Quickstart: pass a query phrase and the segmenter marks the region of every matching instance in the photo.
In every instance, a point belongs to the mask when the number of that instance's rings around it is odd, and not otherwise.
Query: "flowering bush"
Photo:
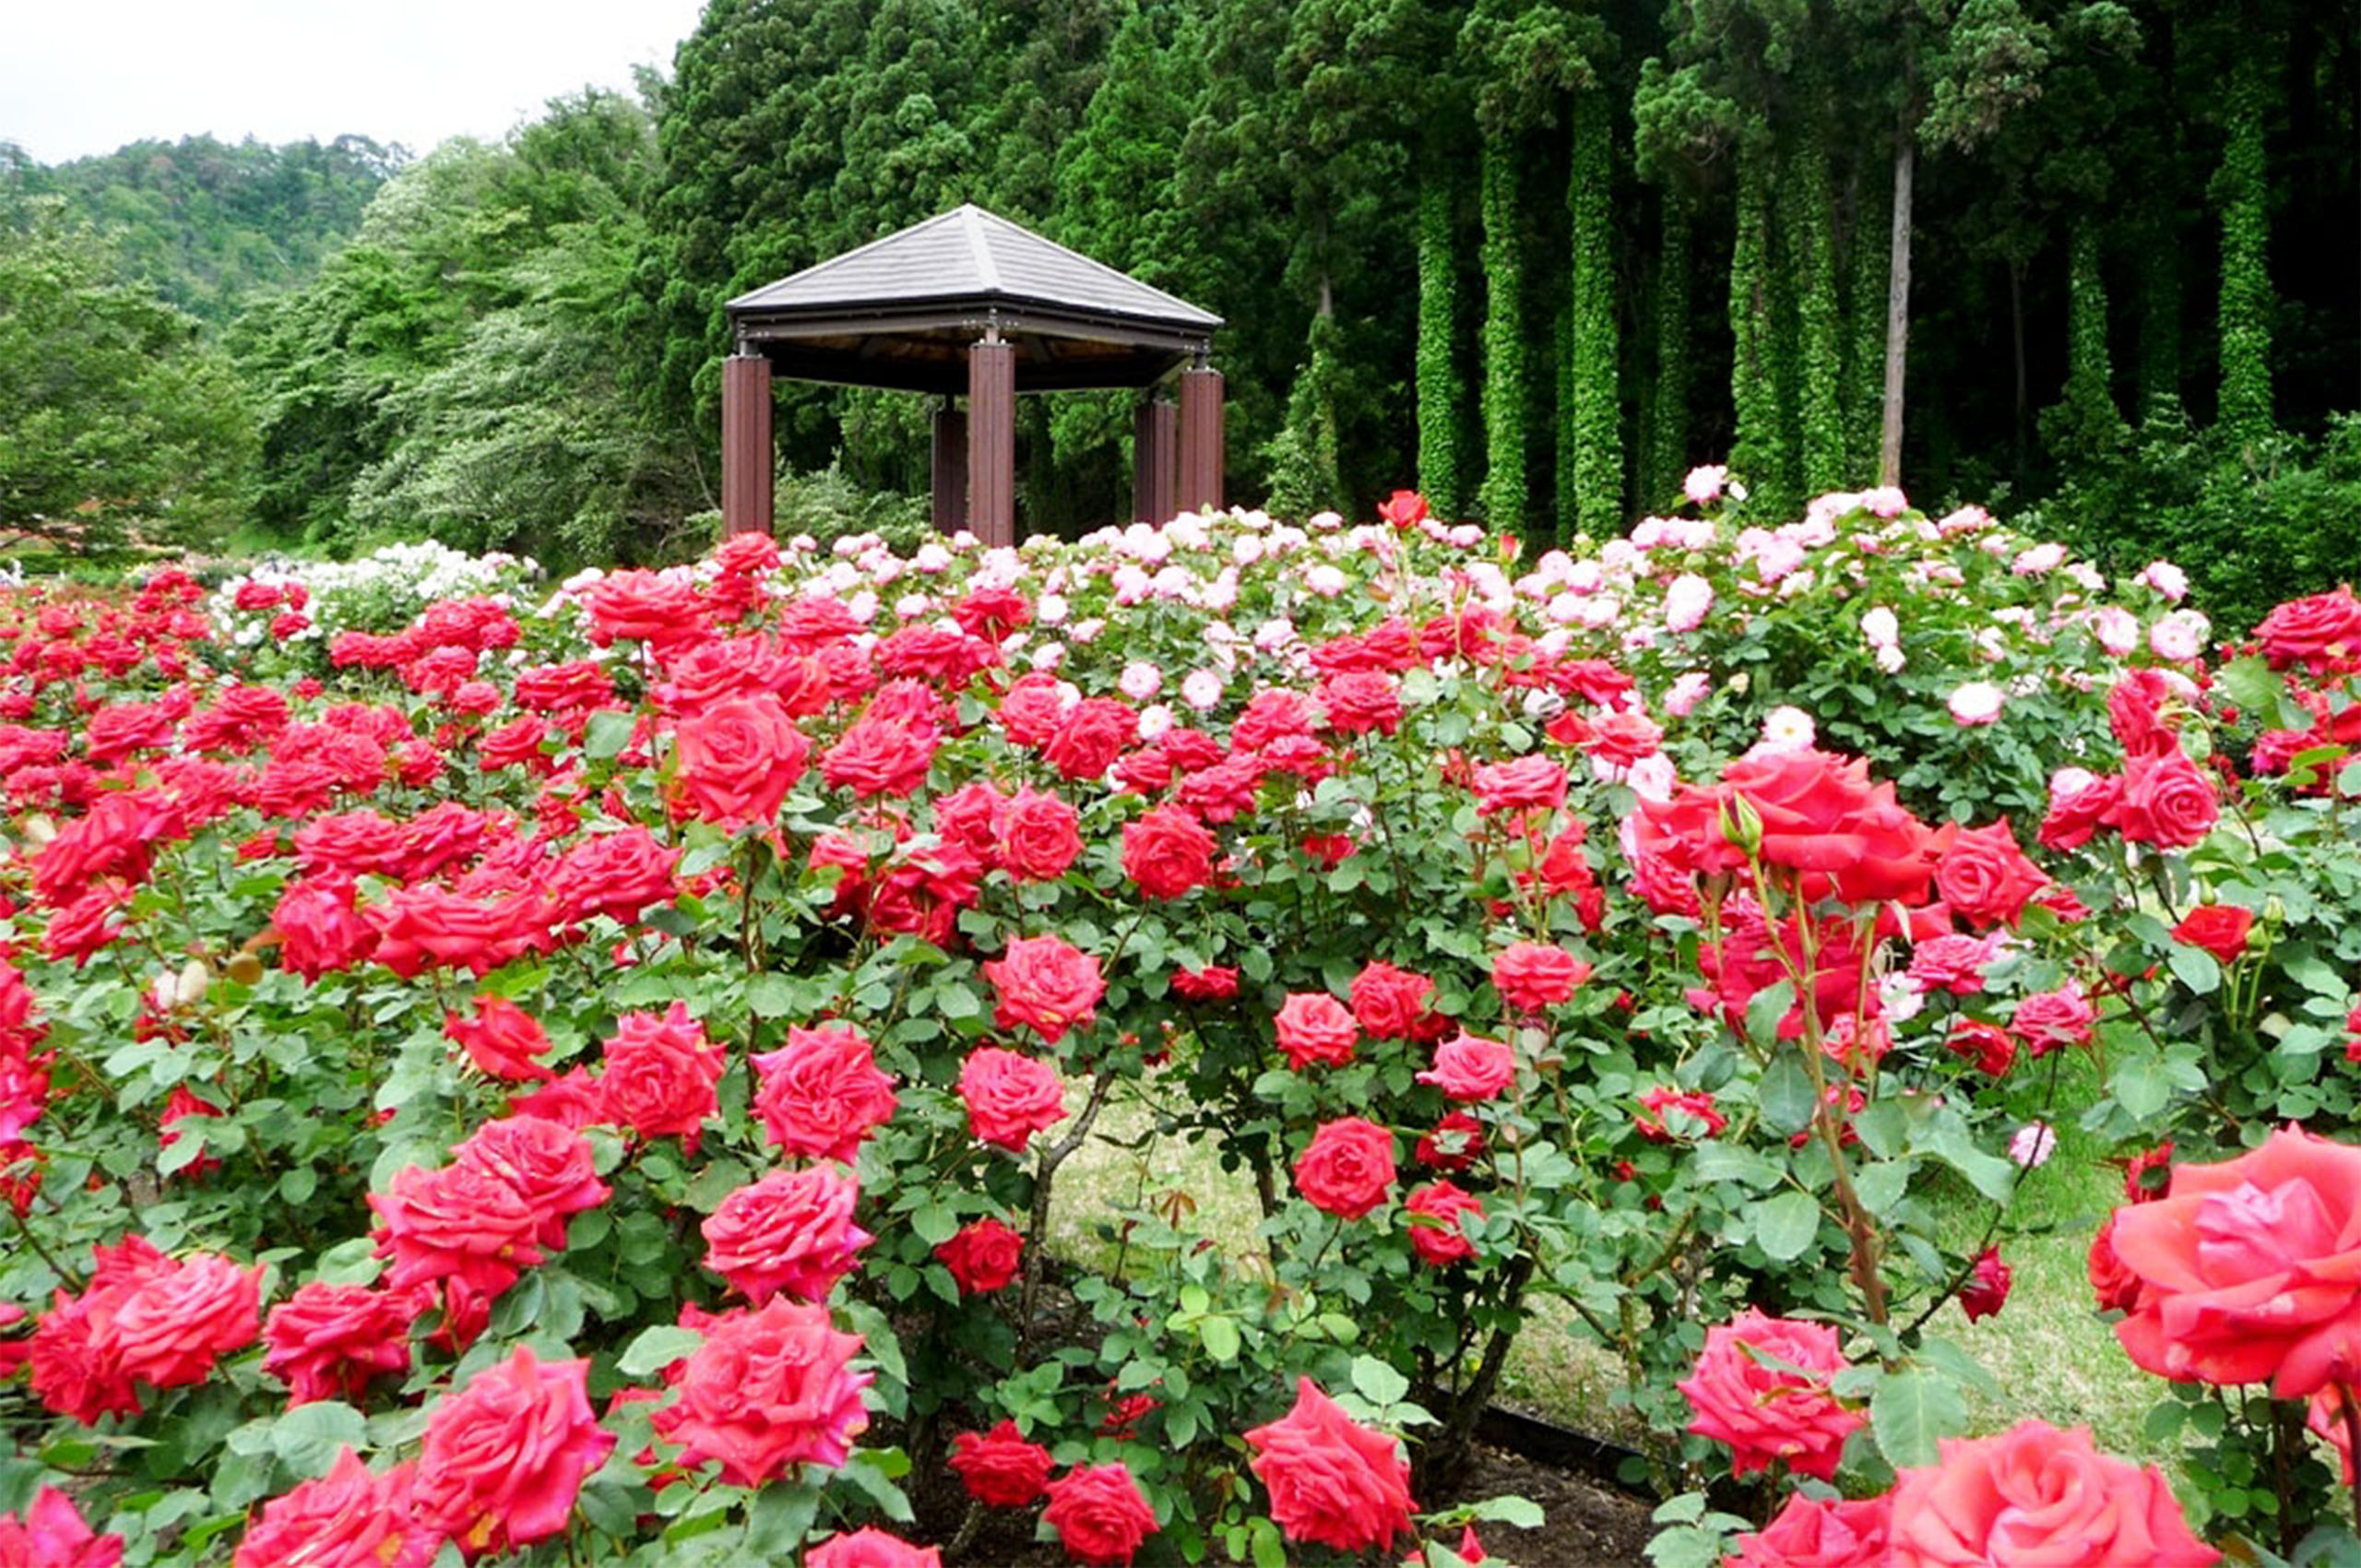
[[[1993,1240],[2061,1104],[2059,1063],[2087,1050],[2106,1063],[2094,1128],[2236,1146],[2318,1083],[2320,976],[2350,963],[2328,837],[2346,780],[2251,729],[2264,689],[2341,734],[2334,615],[2266,627],[2259,664],[2215,672],[2165,566],[2110,601],[2088,572],[1971,514],[1932,522],[1876,493],[1767,529],[1707,516],[1652,522],[1589,561],[1521,552],[1398,496],[1374,526],[1229,514],[1010,550],[736,538],[692,569],[583,575],[533,604],[516,564],[329,620],[328,591],[251,579],[214,599],[171,571],[111,601],[13,597],[0,773],[13,823],[0,986],[0,1188],[18,1239],[0,1268],[0,1366],[22,1380],[0,1502],[59,1532],[67,1493],[136,1562],[465,1559],[955,1562],[1010,1514],[1084,1563],[1474,1553],[1470,1521],[1531,1519],[1529,1503],[1453,1498],[1477,1420],[1536,1301],[1554,1297],[1620,1361],[1667,1507],[1661,1561],[1773,1562],[1907,1541],[1930,1563],[2016,1549],[2206,1561],[2161,1481],[2047,1429],[1968,1437],[1961,1389],[1980,1377],[1940,1314],[2004,1311],[2009,1270]],[[1262,1211],[1252,1235],[1201,1225],[1185,1175],[1160,1168],[1106,1216],[1112,1267],[1053,1270],[1044,1250],[1058,1175],[1121,1104],[1248,1176]],[[2206,1290],[2296,1281],[2330,1370],[2283,1384],[2291,1400],[2339,1384],[2341,1218],[2288,1197],[2280,1252],[2218,1261]],[[2129,1217],[2111,1289],[2127,1323],[2173,1320],[2190,1285]],[[1803,1500],[1740,1520],[1686,1490],[1724,1466]],[[2019,1521],[2062,1487],[2089,1503],[2036,1544]],[[2220,767],[2234,742],[2288,773],[2233,792]],[[1936,1195],[1967,1194],[1992,1234],[1963,1246]],[[1800,636],[1858,624],[1862,645],[1814,661]],[[1997,1512],[1929,1478],[1984,1465]]]

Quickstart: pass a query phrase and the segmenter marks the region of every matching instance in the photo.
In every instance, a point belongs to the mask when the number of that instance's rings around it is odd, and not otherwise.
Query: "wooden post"
[[[967,414],[946,395],[936,406],[932,417],[932,521],[937,530],[948,536],[968,526],[968,436]]]
[[[765,355],[742,351],[725,359],[722,387],[722,505],[724,536],[772,531],[774,521],[773,490],[775,461],[771,365]]]
[[[1224,381],[1220,373],[1202,364],[1180,373],[1178,421],[1178,509],[1184,511],[1217,509],[1223,505],[1224,460],[1223,399]]]
[[[1015,543],[1014,477],[1014,350],[993,330],[969,349],[969,389],[967,421],[968,525],[987,546],[1008,546]]]
[[[1175,498],[1177,410],[1170,401],[1152,395],[1138,408],[1135,413],[1133,511],[1135,519],[1160,527],[1171,521],[1179,510]]]

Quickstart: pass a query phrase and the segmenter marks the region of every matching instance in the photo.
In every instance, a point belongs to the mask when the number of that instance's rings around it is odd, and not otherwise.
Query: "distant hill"
[[[113,232],[128,270],[154,286],[162,297],[213,326],[227,322],[247,297],[301,284],[314,276],[322,258],[354,231],[372,196],[409,160],[406,149],[349,134],[324,144],[311,139],[275,147],[252,139],[231,145],[209,137],[135,142],[108,154],[44,167],[12,146],[0,143],[0,218],[14,199],[45,194],[65,197],[70,213]]]

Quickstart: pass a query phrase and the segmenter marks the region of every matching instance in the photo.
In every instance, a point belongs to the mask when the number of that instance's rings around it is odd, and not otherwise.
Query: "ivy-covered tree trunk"
[[[2052,445],[2058,455],[2073,461],[2090,460],[2114,448],[2122,434],[2122,419],[2113,398],[2107,305],[2101,266],[2100,220],[2087,213],[2076,219],[2070,241],[2068,373],[2062,400],[2062,419],[2055,429]]]
[[[2153,196],[2141,239],[2142,263],[2139,338],[2140,416],[2149,419],[2179,399],[2182,360],[2179,238],[2172,196],[2167,189]]]
[[[1796,299],[1797,350],[1789,369],[1796,384],[1800,478],[1806,495],[1838,490],[1846,476],[1841,396],[1842,346],[1833,240],[1833,217],[1827,153],[1815,138],[1792,155],[1781,203]]]
[[[1485,520],[1497,530],[1522,528],[1527,513],[1525,350],[1515,148],[1507,137],[1495,135],[1485,139],[1481,166],[1482,256],[1487,287],[1482,407],[1486,435],[1486,470],[1481,497]]]
[[[1460,436],[1464,395],[1457,357],[1459,262],[1453,236],[1454,191],[1439,159],[1430,154],[1421,166],[1418,214],[1418,322],[1415,369],[1418,434],[1417,482],[1435,513],[1450,519],[1460,517],[1462,505]]]
[[[1846,255],[1847,317],[1842,403],[1845,430],[1845,483],[1864,483],[1877,469],[1889,249],[1889,193],[1882,171],[1873,167],[1863,172],[1854,197]]]
[[[1689,380],[1691,373],[1690,327],[1691,256],[1691,214],[1681,198],[1667,188],[1661,200],[1659,254],[1655,301],[1655,371],[1651,395],[1646,474],[1642,486],[1643,505],[1652,508],[1665,505],[1680,483],[1688,466]]]
[[[1571,427],[1561,427],[1560,440],[1572,438],[1574,522],[1596,539],[1619,532],[1624,517],[1619,328],[1614,281],[1612,212],[1612,99],[1601,89],[1578,92],[1572,108],[1572,156],[1569,195],[1572,244],[1571,289]]]
[[[1899,485],[1905,392],[1916,137],[1906,117],[1895,131],[1892,196],[1890,215],[1891,247],[1889,260],[1883,386],[1879,451],[1878,483],[1888,486]]]
[[[1281,515],[1299,518],[1321,510],[1343,505],[1347,499],[1341,476],[1336,404],[1342,374],[1341,332],[1330,309],[1314,315],[1308,335],[1308,359],[1290,390],[1284,426],[1271,445],[1270,505]]]
[[[1555,404],[1550,424],[1554,434],[1552,459],[1555,536],[1561,540],[1570,540],[1581,530],[1580,517],[1578,395],[1575,339],[1575,309],[1571,294],[1558,304],[1552,334]]]
[[[2213,191],[2222,211],[2223,235],[2219,319],[2221,382],[2218,420],[2224,429],[2244,443],[2271,434],[2272,396],[2269,358],[2272,296],[2267,269],[2268,197],[2264,125],[2266,97],[2261,47],[2249,41],[2233,68],[2227,104],[2227,138]]]
[[[1732,398],[1736,422],[1731,462],[1765,507],[1776,511],[1786,507],[1784,487],[1789,467],[1778,387],[1777,340],[1767,216],[1768,158],[1759,152],[1741,152],[1737,190],[1737,227],[1729,279],[1729,319],[1733,338]]]

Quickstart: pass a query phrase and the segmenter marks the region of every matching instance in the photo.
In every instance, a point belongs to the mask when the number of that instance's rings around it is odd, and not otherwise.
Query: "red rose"
[[[857,1253],[874,1238],[852,1222],[859,1194],[854,1181],[836,1165],[821,1165],[769,1175],[729,1194],[700,1228],[708,1246],[706,1265],[757,1307],[780,1290],[811,1301],[824,1301],[841,1277],[858,1265]]]
[[[1342,734],[1361,734],[1373,730],[1389,736],[1396,732],[1403,712],[1397,683],[1390,675],[1376,671],[1343,671],[1324,680],[1315,694],[1332,729]]]
[[[233,1561],[233,1568],[285,1568],[289,1564],[318,1564],[325,1568],[368,1564],[390,1568],[426,1568],[440,1545],[433,1530],[415,1520],[411,1504],[414,1466],[399,1465],[382,1476],[371,1474],[356,1454],[345,1446],[326,1476],[304,1481],[263,1506],[258,1518],[247,1528]]]
[[[603,647],[619,639],[641,640],[660,650],[700,640],[709,635],[705,605],[696,585],[684,576],[636,570],[612,573],[593,587],[587,597],[590,640]]]
[[[2056,991],[2030,995],[2020,1001],[2011,1020],[2011,1032],[2024,1044],[2032,1056],[2038,1058],[2063,1045],[2088,1046],[2092,1040],[2096,1014],[2078,986],[2070,982]]]
[[[996,851],[999,863],[1018,883],[1048,881],[1062,876],[1082,850],[1075,808],[1058,797],[1021,789],[1003,815]]]
[[[1890,1568],[1888,1539],[1892,1499],[1886,1495],[1857,1502],[1815,1498],[1799,1492],[1791,1494],[1783,1509],[1762,1531],[1738,1536],[1735,1553],[1723,1561],[1722,1568]]]
[[[2125,1267],[2114,1251],[2113,1235],[2118,1213],[2112,1212],[2094,1233],[2086,1258],[2086,1275],[2100,1312],[2130,1312],[2137,1303],[2141,1283],[2139,1277]]]
[[[2130,842],[2153,844],[2163,849],[2188,848],[2202,840],[2219,817],[2219,798],[2213,785],[2181,751],[2176,749],[2158,756],[2129,759],[2120,798],[2106,819]]]
[[[374,1234],[378,1254],[394,1260],[386,1283],[398,1290],[456,1277],[481,1297],[497,1295],[514,1282],[522,1269],[539,1265],[545,1256],[535,1241],[542,1220],[515,1187],[479,1165],[463,1162],[437,1170],[411,1166],[396,1172],[387,1194],[370,1194],[368,1201],[381,1223]]]
[[[1201,969],[1175,969],[1170,978],[1171,991],[1184,1001],[1204,1002],[1228,1000],[1238,995],[1240,974],[1237,968],[1209,965]]]
[[[823,756],[822,770],[825,780],[831,788],[847,788],[861,798],[909,795],[924,783],[940,739],[931,729],[878,718],[865,718],[852,725]]]
[[[652,1417],[657,1435],[684,1447],[678,1462],[684,1469],[718,1459],[724,1484],[759,1489],[801,1462],[838,1468],[849,1459],[852,1443],[869,1424],[861,1395],[874,1374],[849,1369],[863,1347],[860,1336],[836,1332],[826,1308],[777,1299],[758,1310],[735,1310],[704,1321],[705,1342],[671,1372],[678,1398]]]
[[[979,1139],[1021,1154],[1033,1132],[1052,1126],[1066,1117],[1063,1086],[1053,1065],[1000,1047],[981,1046],[968,1054],[961,1073],[958,1089],[968,1111],[971,1133]]]
[[[1456,1171],[1465,1170],[1484,1151],[1485,1140],[1481,1123],[1465,1111],[1452,1111],[1444,1116],[1431,1132],[1418,1138],[1413,1156],[1418,1163],[1439,1170]]]
[[[368,958],[377,942],[376,929],[358,911],[356,887],[349,878],[291,881],[283,890],[273,911],[270,929],[280,937],[280,963],[289,971],[315,981],[325,973],[343,971]]]
[[[1379,517],[1399,530],[1407,530],[1429,517],[1430,508],[1427,499],[1416,491],[1397,490],[1377,507]]]
[[[774,819],[782,800],[805,769],[811,745],[776,697],[765,694],[718,702],[680,723],[676,731],[678,769],[673,782],[682,802],[697,818],[729,828]]]
[[[1627,768],[1657,753],[1661,747],[1663,730],[1640,712],[1618,709],[1601,718],[1580,745],[1585,754],[1613,767]]]
[[[1659,1085],[1643,1091],[1638,1098],[1643,1112],[1635,1116],[1635,1130],[1650,1141],[1664,1142],[1716,1134],[1727,1125],[1727,1118],[1716,1109],[1713,1095],[1704,1091],[1683,1091]]]
[[[2300,1398],[2333,1382],[2361,1382],[2361,1152],[2291,1128],[2273,1133],[2260,1147],[2222,1163],[2175,1166],[2166,1197],[2117,1211],[2111,1240],[2117,1258],[2142,1282],[2138,1303],[2115,1331],[2135,1364],[2164,1377],[2224,1384],[2271,1382],[2280,1398]]]
[[[405,980],[415,979],[430,968],[465,968],[480,978],[546,941],[548,908],[537,894],[511,892],[485,900],[456,894],[437,885],[396,888],[384,903],[371,906],[364,912],[376,932],[375,959]]]
[[[360,1405],[370,1382],[379,1375],[406,1373],[410,1365],[410,1327],[420,1310],[420,1298],[414,1293],[375,1289],[368,1287],[312,1282],[270,1311],[264,1330],[264,1371],[289,1384],[291,1407],[316,1400],[339,1399]]]
[[[1293,1168],[1295,1188],[1315,1207],[1344,1218],[1361,1218],[1382,1205],[1396,1176],[1392,1135],[1386,1129],[1360,1117],[1347,1117],[1322,1123]]]
[[[869,1134],[892,1117],[898,1102],[893,1079],[876,1068],[872,1044],[849,1025],[833,1024],[813,1028],[789,1027],[787,1043],[778,1050],[750,1058],[760,1081],[752,1106],[775,1146],[787,1157],[834,1159],[850,1165]]]
[[[1002,1028],[1030,1027],[1053,1045],[1071,1028],[1087,1029],[1095,1021],[1095,1007],[1106,990],[1097,961],[1053,934],[1011,940],[1000,959],[984,962],[980,970],[998,993],[994,1022]]]
[[[431,1406],[415,1482],[415,1508],[421,1520],[457,1543],[470,1559],[489,1553],[504,1553],[564,1531],[584,1479],[602,1465],[617,1440],[599,1427],[586,1393],[587,1359],[541,1363],[528,1348],[519,1348],[509,1360],[477,1373],[461,1391]]]
[[[1677,1384],[1696,1413],[1687,1431],[1731,1446],[1733,1472],[1738,1479],[1783,1462],[1792,1473],[1827,1479],[1833,1475],[1846,1437],[1865,1421],[1863,1415],[1842,1406],[1828,1391],[1829,1378],[1848,1367],[1834,1330],[1823,1324],[1774,1318],[1751,1307],[1730,1323],[1708,1328],[1705,1347],[1690,1378]]]
[[[1959,1568],[1997,1563],[2139,1564],[2145,1568],[2206,1568],[2221,1555],[2194,1538],[2162,1471],[2098,1454],[2085,1427],[2063,1431],[2029,1420],[2001,1435],[1979,1440],[1942,1439],[1939,1464],[1900,1471],[1892,1497],[1890,1537],[1892,1568]]]
[[[2011,1269],[2001,1260],[1998,1247],[1988,1247],[1975,1259],[1969,1277],[1958,1291],[1957,1298],[1970,1324],[2001,1312],[2009,1296],[2011,1281]]]
[[[682,1003],[675,1001],[663,1015],[644,1012],[625,1015],[618,1020],[616,1034],[605,1043],[601,1084],[610,1120],[647,1138],[677,1134],[694,1141],[705,1121],[718,1110],[715,1087],[726,1066],[726,1053],[710,1040]]]
[[[1983,969],[2000,956],[1997,938],[1981,938],[1960,934],[1946,934],[1923,940],[1913,947],[1906,977],[1922,992],[1942,991],[1955,995],[1977,994],[1984,990]]]
[[[679,894],[675,875],[681,851],[661,843],[645,827],[634,827],[581,840],[567,849],[550,874],[547,888],[551,901],[568,921],[578,921],[601,913],[627,926],[636,923],[650,906],[669,902]]]
[[[531,1060],[551,1050],[551,1041],[538,1021],[505,998],[489,995],[477,997],[475,1016],[470,1020],[455,1014],[445,1015],[445,1036],[460,1045],[478,1068],[493,1078],[516,1082],[546,1081],[555,1077],[554,1071]]]
[[[1495,956],[1491,972],[1495,988],[1510,1006],[1524,1013],[1568,1002],[1591,972],[1591,966],[1555,945],[1517,941]]]
[[[1183,809],[1169,805],[1157,807],[1123,827],[1121,861],[1124,872],[1149,898],[1174,899],[1213,880],[1213,858],[1219,846],[1214,835]]]
[[[1360,1028],[1375,1039],[1412,1039],[1430,1022],[1426,1004],[1435,989],[1432,980],[1425,976],[1408,972],[1383,962],[1372,961],[1355,978],[1349,990],[1352,1016]]]
[[[875,1526],[865,1526],[858,1531],[835,1534],[809,1549],[804,1558],[804,1568],[943,1568],[940,1551],[934,1547],[916,1547]]]
[[[963,1432],[956,1435],[948,1463],[972,1497],[988,1506],[1012,1508],[1026,1506],[1042,1494],[1053,1464],[1048,1448],[1024,1440],[1013,1420],[1003,1420],[987,1433]]]
[[[1470,1102],[1488,1100],[1496,1097],[1514,1080],[1516,1063],[1513,1050],[1501,1041],[1474,1036],[1463,1031],[1438,1045],[1433,1067],[1416,1075],[1418,1081],[1437,1087],[1451,1099]]]
[[[2005,817],[1985,826],[1958,832],[1936,865],[1935,890],[1953,912],[1979,930],[1999,924],[2014,925],[2029,900],[2047,884],[2048,878],[2022,853]]]
[[[1476,1256],[1476,1247],[1461,1229],[1458,1217],[1463,1213],[1473,1214],[1479,1221],[1486,1217],[1481,1200],[1445,1179],[1415,1187],[1405,1201],[1405,1214],[1413,1248],[1427,1264],[1442,1267]]]
[[[1408,1467],[1395,1438],[1358,1425],[1308,1377],[1300,1377],[1295,1404],[1285,1418],[1245,1431],[1244,1438],[1252,1455],[1248,1467],[1270,1492],[1272,1516],[1287,1540],[1356,1553],[1388,1545],[1399,1535],[1412,1529]]]
[[[966,1226],[933,1251],[951,1273],[963,1294],[992,1293],[1003,1289],[1014,1280],[1019,1268],[1024,1237],[996,1218],[987,1218]]]
[[[1943,1042],[1950,1051],[1971,1060],[1978,1069],[1995,1079],[2005,1076],[2013,1063],[2017,1044],[2008,1032],[1987,1021],[1955,1016]]]
[[[218,1357],[250,1346],[260,1335],[259,1282],[263,1268],[243,1269],[218,1254],[197,1254],[145,1278],[130,1289],[113,1312],[107,1336],[122,1375],[162,1389],[203,1383],[210,1374]]]
[[[1546,755],[1536,754],[1477,768],[1473,778],[1480,811],[1486,814],[1538,808],[1556,808],[1564,802],[1568,778],[1562,766]]]
[[[2252,911],[2237,905],[2203,905],[2194,909],[2175,926],[2170,934],[2177,941],[2209,953],[2225,967],[2236,962],[2244,953],[2254,916]]]
[[[2275,669],[2300,662],[2323,672],[2361,655],[2361,604],[2349,586],[2341,586],[2335,590],[2286,601],[2274,607],[2256,629],[2264,653]]]
[[[1277,1042],[1294,1070],[1302,1071],[1315,1062],[1330,1065],[1345,1065],[1352,1061],[1359,1031],[1351,1013],[1326,992],[1290,993],[1274,1019]]]
[[[1139,1546],[1157,1528],[1153,1511],[1126,1466],[1119,1462],[1103,1465],[1081,1465],[1047,1487],[1050,1502],[1043,1517],[1057,1532],[1067,1552],[1077,1562],[1097,1568],[1131,1563]]]
[[[1112,766],[1124,749],[1138,737],[1138,716],[1128,705],[1115,698],[1083,698],[1064,717],[1042,754],[1066,779],[1078,781],[1099,778]]]
[[[41,1488],[21,1517],[13,1514],[0,1515],[0,1562],[30,1568],[116,1568],[125,1549],[123,1538],[116,1534],[95,1535],[66,1494],[46,1486]],[[396,1563],[390,1568],[414,1568],[411,1564]]]

